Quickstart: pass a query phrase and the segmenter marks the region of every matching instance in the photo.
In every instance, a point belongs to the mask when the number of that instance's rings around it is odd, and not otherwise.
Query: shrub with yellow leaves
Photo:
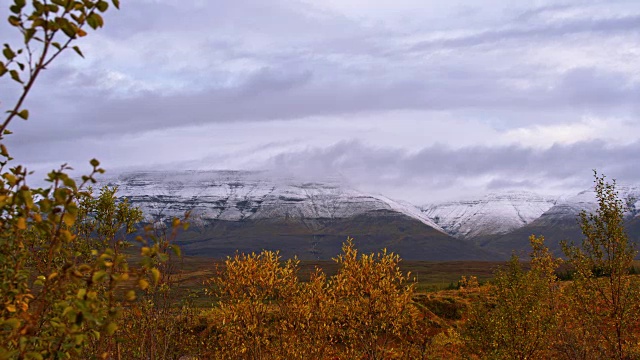
[[[338,274],[329,278],[318,268],[307,283],[298,281],[298,260],[282,262],[277,253],[266,251],[259,254],[239,255],[228,259],[220,275],[212,279],[209,290],[217,303],[209,316],[211,342],[217,344],[217,348],[208,356],[219,358],[250,359],[292,359],[361,358],[370,359],[413,358],[410,354],[423,353],[425,341],[412,342],[418,338],[426,338],[426,334],[416,331],[421,323],[419,313],[413,304],[414,284],[398,267],[399,257],[384,251],[377,254],[359,255],[350,238],[343,246],[342,253],[335,260],[339,266]]]

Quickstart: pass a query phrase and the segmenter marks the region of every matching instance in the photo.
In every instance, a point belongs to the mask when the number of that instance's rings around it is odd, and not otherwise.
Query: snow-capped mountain
[[[554,206],[556,202],[555,198],[545,197],[529,192],[506,192],[490,194],[481,198],[460,201],[448,202],[424,206],[422,208],[423,213],[444,229],[448,234],[461,239],[470,239],[506,233],[515,229],[522,227],[541,216],[545,212]]]
[[[261,172],[223,171],[148,171],[126,173],[106,179],[101,183],[118,187],[119,196],[128,198],[133,205],[141,208],[150,222],[164,221],[190,213],[191,228],[180,235],[179,242],[187,254],[214,256],[232,255],[236,250],[250,252],[265,249],[280,250],[283,256],[297,256],[303,259],[330,259],[339,253],[342,242],[349,236],[356,238],[356,244],[361,251],[370,252],[386,248],[399,254],[405,259],[422,260],[461,260],[506,258],[514,251],[528,252],[528,235],[543,235],[554,252],[560,254],[560,240],[579,240],[581,236],[577,218],[581,210],[594,211],[597,207],[594,190],[588,190],[558,199],[529,192],[509,192],[492,194],[476,199],[433,204],[419,208],[409,203],[393,200],[382,195],[368,193],[351,188],[338,181],[308,182]],[[640,187],[617,186],[620,198],[633,199],[629,213],[631,237],[640,241]]]
[[[141,208],[150,222],[165,221],[173,217],[181,217],[189,210],[191,227],[180,235],[178,242],[187,254],[219,257],[233,255],[236,251],[253,252],[264,249],[279,250],[283,256],[297,256],[302,259],[330,259],[339,254],[341,245],[349,237],[355,238],[358,249],[364,252],[375,252],[385,248],[398,254],[405,259],[424,260],[485,259],[492,258],[485,251],[449,235],[414,205],[390,199],[382,195],[365,193],[345,186],[336,181],[308,182],[274,176],[259,172],[219,171],[127,172],[102,182],[102,184],[118,187],[119,196],[128,198],[133,205]]]
[[[580,192],[573,196],[569,196],[561,197],[554,206],[544,213],[544,217],[557,218],[565,217],[576,218],[581,211],[593,212],[597,209],[598,205],[594,188]],[[640,187],[628,185],[617,185],[616,190],[619,198],[625,202],[629,207],[629,211],[628,216],[637,216],[640,208]]]
[[[483,239],[481,246],[495,253],[502,253],[505,258],[515,251],[526,255],[530,249],[528,238],[531,235],[544,236],[546,245],[558,256],[564,255],[560,244],[563,240],[578,245],[582,242],[583,236],[578,219],[580,212],[585,211],[589,213],[596,211],[598,206],[594,189],[589,189],[570,196],[564,196],[558,199],[555,205],[534,220],[524,226],[504,234]],[[625,225],[630,241],[640,242],[640,214],[638,210],[640,206],[640,186],[617,185],[618,197],[630,205]]]
[[[401,213],[437,230],[445,231],[417,208],[410,204],[393,200],[378,194],[369,194],[345,187],[336,182],[302,182],[291,179],[271,178],[258,172],[222,171],[187,171],[185,172],[143,172],[127,173],[107,180],[107,184],[118,186],[118,194],[129,199],[132,204],[141,208],[146,215],[156,220],[183,216],[186,211],[190,211],[192,221],[203,222],[214,220],[234,221],[268,219],[342,219],[381,210]]]

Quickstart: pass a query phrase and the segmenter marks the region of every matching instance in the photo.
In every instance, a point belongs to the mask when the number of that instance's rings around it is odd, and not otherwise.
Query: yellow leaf
[[[86,289],[79,289],[77,293],[77,298],[81,300],[83,300],[85,298],[87,291]]]
[[[16,307],[14,306],[16,305],[10,304],[6,306],[6,310],[10,312],[16,312]]]
[[[76,235],[73,234],[69,231],[65,229],[61,229],[63,230],[60,230],[60,238],[65,242],[70,242],[75,239]]]
[[[107,276],[107,272],[105,271],[98,271],[94,273],[92,277],[92,282],[97,283],[101,281]]]
[[[140,279],[139,281],[139,285],[140,289],[145,290],[149,287],[149,283],[145,280],[144,279]]]
[[[19,230],[25,230],[26,228],[26,219],[24,218],[18,218],[17,221],[17,225],[16,225]]]
[[[152,268],[151,271],[152,277],[155,284],[157,284],[160,278],[160,271],[156,268]]]
[[[66,225],[69,226],[73,226],[74,222],[75,224],[76,217],[70,213],[68,212],[66,212],[63,216],[63,220]]]
[[[113,335],[113,334],[117,329],[118,328],[116,324],[112,322],[107,325],[106,330],[108,335]]]

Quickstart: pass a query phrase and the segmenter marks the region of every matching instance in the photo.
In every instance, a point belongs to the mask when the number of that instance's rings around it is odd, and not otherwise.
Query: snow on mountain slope
[[[162,172],[158,171],[125,173],[106,180],[105,184],[118,186],[118,194],[129,199],[135,206],[139,206],[145,214],[157,220],[175,216],[180,217],[187,211],[191,211],[191,221],[196,223],[214,220],[240,221],[246,219],[338,219],[347,218],[375,211],[384,210],[402,213],[440,231],[445,231],[432,221],[413,205],[392,200],[380,195],[372,195],[342,186],[336,182],[300,182],[292,179],[270,178],[258,172],[224,171],[200,171]]]
[[[460,239],[469,239],[484,236],[503,234],[523,226],[536,219],[556,204],[554,199],[527,192],[508,192],[488,195],[478,199],[441,203],[422,207],[423,213],[444,229],[449,234]]]
[[[581,211],[594,212],[598,206],[595,191],[594,189],[580,191],[577,195],[565,197],[558,200],[555,206],[546,211],[543,218],[563,218],[568,217],[575,219]],[[630,207],[628,216],[638,216],[640,208],[640,186],[620,185],[616,185],[616,189],[618,193],[618,197],[627,203]]]
[[[561,244],[562,241],[568,241],[577,244],[581,243],[583,236],[578,219],[580,212],[584,210],[591,213],[597,210],[597,201],[594,190],[590,189],[573,195],[560,198],[556,204],[538,218],[526,225],[511,232],[486,239],[480,246],[495,253],[501,253],[504,259],[508,258],[514,251],[525,254],[530,251],[528,236],[533,234],[545,237],[545,245],[557,256],[564,256]],[[640,218],[637,210],[640,204],[636,199],[640,199],[640,187],[617,185],[618,197],[624,201],[630,198],[636,198],[631,203],[631,207],[625,226],[632,241],[640,244]]]

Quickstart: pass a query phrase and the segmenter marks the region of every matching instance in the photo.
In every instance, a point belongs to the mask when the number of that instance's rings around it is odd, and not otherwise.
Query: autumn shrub
[[[286,350],[288,338],[291,334],[286,319],[288,314],[287,308],[299,289],[296,260],[290,260],[282,264],[278,253],[267,251],[258,254],[240,255],[227,259],[224,270],[220,276],[211,280],[210,294],[214,296],[218,305],[211,313],[214,338],[217,345],[215,352],[216,358],[258,359],[275,358],[277,353]]]
[[[146,225],[145,236],[140,236],[136,239],[141,243],[142,267],[151,268],[149,281],[142,279],[138,280],[139,289],[136,293],[136,301],[127,303],[118,322],[118,330],[115,334],[118,357],[124,359],[164,359],[175,358],[194,351],[193,348],[202,344],[197,340],[198,326],[202,326],[199,311],[191,302],[190,293],[180,283],[180,264],[181,252],[175,241],[179,230],[187,228],[189,224],[174,218],[170,227]]]
[[[124,249],[129,245],[124,236],[134,230],[134,224],[141,219],[140,211],[115,198],[115,189],[105,188],[95,195],[90,188],[82,191],[83,184],[93,180],[93,176],[101,170],[94,161],[94,172],[79,185],[61,170],[53,172],[48,176],[53,185],[46,189],[31,189],[25,185],[26,174],[14,170],[3,175],[1,192],[6,201],[3,205],[0,256],[0,297],[2,304],[0,335],[1,353],[7,358],[58,358],[77,357],[90,351],[91,356],[107,356],[111,351],[111,337],[117,328],[117,318],[121,315],[124,303],[135,299],[134,284],[127,286],[132,276],[139,278],[140,285],[159,270],[150,263],[134,269],[130,268]],[[142,258],[152,259],[161,252],[155,247]]]
[[[335,259],[339,266],[338,272],[330,281],[330,291],[334,304],[334,324],[340,344],[344,346],[346,357],[353,358],[382,359],[394,357],[400,348],[403,332],[409,326],[412,316],[412,298],[414,294],[414,283],[398,268],[399,258],[396,254],[389,254],[385,251],[377,254],[365,254],[359,255],[352,242],[349,241],[343,245],[342,254]]]
[[[469,356],[496,359],[526,359],[549,358],[557,325],[556,317],[560,292],[555,271],[558,266],[558,260],[554,259],[547,248],[543,244],[543,239],[532,236],[530,240],[533,250],[531,256],[531,270],[524,271],[518,257],[514,255],[505,267],[497,271],[494,281],[486,298],[474,303],[463,331],[466,351]]]
[[[211,280],[210,291],[217,303],[210,312],[209,337],[216,348],[211,356],[217,358],[262,359],[324,359],[329,358],[368,359],[415,358],[415,354],[424,354],[428,341],[413,341],[428,338],[420,326],[426,323],[412,300],[414,293],[414,283],[398,268],[399,256],[384,251],[377,254],[359,255],[352,242],[348,240],[343,246],[343,252],[335,260],[339,266],[336,276],[327,277],[319,268],[307,282],[299,282],[297,275],[299,263],[295,260],[281,261],[277,253],[266,251],[259,254],[240,255],[227,259],[220,275]]]
[[[624,226],[626,206],[617,194],[615,181],[609,182],[595,173],[595,190],[598,206],[594,213],[581,212],[579,221],[584,237],[581,246],[562,244],[568,267],[564,272],[568,280],[561,285],[555,274],[560,261],[550,255],[542,240],[532,236],[531,271],[523,271],[518,258],[514,257],[505,269],[499,270],[485,300],[476,302],[464,327],[464,337],[467,356],[482,358],[515,358],[524,359],[547,358],[584,359],[640,359],[640,278],[632,272],[634,259],[638,253],[628,239]]]
[[[136,289],[145,289],[151,284],[157,285],[166,251],[157,243],[143,242],[140,264],[130,267],[127,236],[141,218],[141,213],[126,202],[115,197],[115,189],[105,188],[96,193],[88,186],[96,182],[96,176],[104,172],[97,160],[91,160],[92,171],[77,181],[67,173],[72,169],[65,165],[49,173],[46,180],[50,184],[41,188],[29,187],[30,171],[15,162],[5,144],[5,137],[12,136],[8,126],[16,119],[28,120],[30,113],[24,106],[27,97],[42,71],[49,67],[59,55],[70,49],[83,56],[75,41],[104,25],[102,14],[112,5],[119,7],[119,1],[89,0],[77,1],[69,0],[35,1],[14,0],[9,5],[8,23],[17,31],[17,47],[4,42],[0,62],[0,78],[17,87],[16,102],[3,112],[7,114],[0,124],[0,359],[53,359],[118,357],[116,332],[125,307],[136,299]]]
[[[595,173],[595,190],[598,206],[595,213],[581,212],[580,223],[584,238],[580,247],[564,243],[564,251],[572,268],[573,280],[566,288],[566,305],[561,317],[564,331],[559,334],[564,341],[560,349],[566,358],[604,358],[615,359],[640,358],[640,278],[636,275],[630,274],[637,251],[629,241],[624,226],[626,205],[618,196],[615,181],[611,182]]]

